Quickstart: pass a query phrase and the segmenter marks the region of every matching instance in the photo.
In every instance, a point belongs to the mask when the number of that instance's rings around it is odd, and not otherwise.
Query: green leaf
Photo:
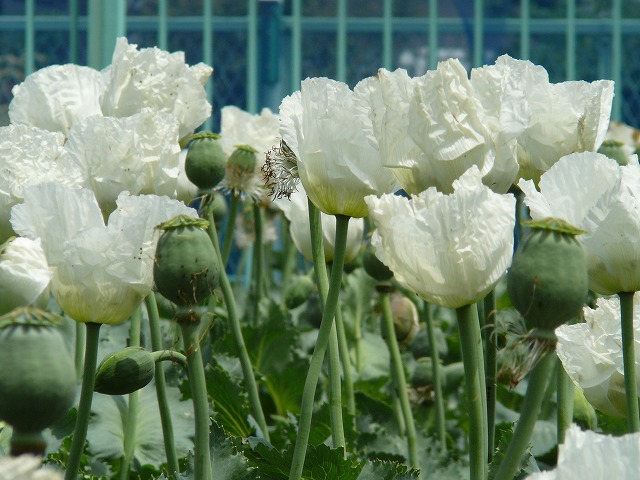
[[[227,435],[222,427],[213,422],[210,438],[211,445],[212,469],[215,474],[215,480],[252,480],[256,478],[256,473],[249,463],[247,459],[242,453],[238,453],[237,449],[233,444],[233,440]]]
[[[125,397],[96,394],[93,399],[92,414],[87,438],[91,455],[98,460],[107,461],[119,459],[124,456],[124,426],[127,410],[127,401]],[[140,391],[140,400],[136,422],[136,443],[134,449],[134,465],[143,465],[147,464],[157,467],[166,462],[166,458],[161,424],[156,394],[153,388],[146,387]],[[180,394],[177,388],[167,387],[167,394],[173,423],[174,439],[178,456],[184,456],[193,446],[192,438],[194,430],[193,410],[191,401],[180,401]]]
[[[344,459],[344,449],[332,449],[326,445],[308,446],[302,477],[306,480],[357,480],[363,465],[354,459]],[[263,443],[259,443],[244,453],[249,459],[250,464],[258,469],[261,480],[288,480],[289,472],[293,458],[294,445],[290,445],[286,450],[282,452]]]
[[[503,460],[504,460],[507,449],[513,437],[514,432],[513,425],[506,425],[502,424],[496,426],[496,440],[499,442],[493,457],[493,461],[489,465],[488,476],[488,480],[493,480]],[[528,448],[520,460],[518,472],[522,471],[528,463],[531,456],[531,452]]]
[[[209,396],[213,401],[215,416],[216,421],[226,429],[230,434],[244,438],[248,436],[252,433],[252,429],[248,422],[250,412],[248,404],[247,396],[243,389],[232,381],[231,376],[224,369],[219,366],[207,366],[205,372],[207,391]]]
[[[419,476],[419,472],[415,469],[411,469],[405,465],[397,462],[385,461],[368,461],[357,478],[359,480],[418,480]]]

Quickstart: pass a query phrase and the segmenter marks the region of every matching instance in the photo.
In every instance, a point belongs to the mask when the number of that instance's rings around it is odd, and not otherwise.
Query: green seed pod
[[[17,432],[37,434],[67,413],[73,402],[76,390],[76,374],[74,365],[68,353],[64,339],[56,327],[63,322],[60,318],[32,307],[22,307],[0,317],[0,419],[11,425]]]
[[[412,354],[415,359],[419,359],[423,357],[432,357],[432,350],[430,346],[428,332],[427,328],[423,328],[416,333],[411,344],[411,348]],[[436,341],[438,352],[438,356],[441,358],[448,356],[448,347],[445,336],[441,329],[436,327],[435,332]]]
[[[289,309],[293,309],[305,303],[309,298],[314,289],[315,284],[309,276],[305,275],[290,279],[292,284],[285,290],[284,296],[285,306]]]
[[[588,277],[584,251],[576,236],[584,232],[560,220],[549,218],[545,220],[526,222],[532,229],[524,235],[515,255],[507,276],[508,291],[512,303],[524,318],[528,328],[552,332],[557,327],[565,323],[578,315],[587,299],[588,289]]]
[[[322,312],[319,294],[316,291],[309,296],[304,313],[300,316],[305,319],[309,324],[315,328],[319,328],[321,324],[322,318]]]
[[[109,395],[126,395],[138,390],[145,386],[153,379],[155,371],[155,360],[152,354],[141,347],[128,347],[110,355],[104,359],[98,367],[95,382],[94,391]]]
[[[393,272],[383,263],[379,260],[375,254],[375,248],[369,244],[364,251],[362,259],[362,264],[367,274],[379,282],[385,282],[390,281],[393,277]]]
[[[155,228],[164,230],[158,242],[154,266],[154,278],[157,290],[166,298],[179,306],[191,307],[206,299],[218,284],[221,267],[217,256],[206,230],[209,224],[206,220],[180,215]]]
[[[441,387],[445,393],[453,391],[461,385],[464,379],[464,368],[462,362],[455,362],[447,365],[441,366],[440,371]],[[417,361],[416,367],[411,379],[411,383],[414,388],[430,386],[433,384],[433,361],[431,357],[423,357]]]
[[[219,184],[225,176],[226,164],[227,159],[218,141],[219,136],[211,132],[203,132],[194,136],[190,143],[185,162],[185,172],[190,181],[202,190],[210,190]]]
[[[413,373],[411,379],[411,383],[414,388],[417,388],[432,385],[433,383],[433,361],[431,357],[423,357],[418,359]]]
[[[214,192],[211,200],[208,206],[212,211],[214,219],[217,224],[223,221],[226,216],[228,211],[228,207],[227,202],[224,196],[220,193]]]
[[[628,161],[628,157],[633,151],[631,147],[628,147],[630,151],[628,154],[625,150],[625,144],[621,142],[614,140],[605,140],[598,149],[598,153],[601,153],[614,160],[621,166],[627,165]]]

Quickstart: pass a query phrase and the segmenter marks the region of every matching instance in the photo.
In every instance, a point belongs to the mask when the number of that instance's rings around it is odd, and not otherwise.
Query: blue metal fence
[[[527,58],[546,67],[552,80],[612,78],[617,83],[612,117],[640,126],[640,61],[635,53],[640,50],[640,2],[613,0],[522,0],[513,3],[500,0],[219,0],[0,0],[0,125],[9,122],[6,113],[12,85],[23,80],[25,75],[38,68],[57,63],[75,62],[99,68],[108,65],[116,36],[126,35],[141,47],[156,45],[169,50],[185,50],[188,63],[203,61],[214,66],[214,75],[209,87],[215,113],[226,104],[234,104],[253,112],[265,105],[276,110],[281,98],[297,88],[301,79],[307,76],[327,76],[353,83],[381,68],[405,67],[414,75],[422,74],[443,58],[457,56],[469,67],[492,62],[504,52],[518,58]]]

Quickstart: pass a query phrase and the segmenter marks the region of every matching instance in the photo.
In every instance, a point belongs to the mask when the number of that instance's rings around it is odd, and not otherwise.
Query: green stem
[[[633,310],[634,292],[620,292],[618,295],[620,299],[621,315],[621,325],[622,345],[625,389],[627,408],[627,415],[629,430],[631,433],[640,431],[640,422],[636,376],[633,318]]]
[[[529,444],[537,420],[539,415],[549,377],[550,370],[553,366],[555,355],[552,350],[544,354],[529,375],[527,389],[522,405],[520,417],[517,423],[513,436],[496,474],[495,480],[512,480],[518,472],[524,454]]]
[[[282,256],[283,254],[283,260],[281,269],[282,273],[282,290],[286,289],[289,284],[292,273],[294,263],[297,253],[296,249],[289,232],[290,228],[290,223],[283,214],[281,218],[282,224],[282,229],[283,243],[284,241]],[[284,294],[281,301],[284,309]]]
[[[563,444],[566,432],[571,425],[573,420],[574,396],[574,390],[575,386],[563,367],[562,363],[558,359],[557,364],[557,432],[558,444]]]
[[[129,478],[129,472],[134,453],[136,442],[136,436],[137,418],[140,394],[139,390],[128,394],[128,405],[124,427],[124,437],[123,441],[124,449],[124,457],[120,467],[120,480],[126,480]],[[130,325],[129,346],[140,346],[141,328],[142,318],[141,307],[139,306],[131,317]]]
[[[174,350],[162,350],[158,351],[153,351],[152,355],[156,364],[156,372],[157,374],[158,362],[169,361],[175,363],[179,365],[183,368],[187,368],[187,360],[185,356],[179,352]]]
[[[336,215],[336,235],[333,265],[328,294],[316,343],[309,367],[303,391],[298,432],[295,445],[292,464],[288,480],[301,480],[310,431],[315,392],[329,338],[338,301],[342,277],[347,239],[349,216]],[[309,214],[311,226],[311,237],[321,235],[321,228],[314,227],[314,223],[318,225],[320,221],[319,210],[309,201]]]
[[[170,411],[169,402],[167,396],[164,366],[156,360],[155,375],[155,385],[161,423],[166,456],[170,479],[176,479],[179,472],[178,454],[175,448],[175,444],[172,421]],[[149,320],[151,346],[154,351],[159,351],[163,348],[160,321],[155,295],[152,291],[145,299]],[[186,357],[184,360],[186,368]]]
[[[487,439],[485,423],[486,419],[486,412],[483,408],[485,404],[486,393],[482,386],[481,378],[484,374],[484,366],[482,359],[482,346],[476,305],[472,304],[456,309],[460,340],[460,346],[464,367],[469,419],[469,446],[470,480],[482,480],[486,479]]]
[[[338,344],[344,379],[344,387],[347,405],[347,412],[351,415],[355,417],[356,412],[355,407],[355,396],[353,383],[352,368],[347,340],[342,313],[342,310],[339,305],[336,310],[335,319]]]
[[[422,319],[426,324],[427,331],[429,342],[431,348],[432,368],[433,384],[435,400],[436,419],[435,422],[437,435],[443,452],[447,452],[445,414],[445,410],[444,397],[442,387],[442,366],[439,360],[438,344],[436,338],[434,321],[430,313],[430,305],[424,301],[419,311]]]
[[[484,320],[483,324],[485,336],[484,338],[485,346],[485,368],[486,390],[487,412],[488,448],[488,462],[492,462],[495,439],[496,392],[497,362],[497,350],[496,319],[496,304],[495,291],[493,290],[484,298]]]
[[[415,425],[408,396],[408,392],[404,369],[395,333],[389,290],[385,285],[379,287],[383,313],[383,331],[390,354],[392,371],[391,372],[397,395],[399,399],[405,423],[408,451],[408,456],[409,464],[414,468],[419,468]]]
[[[334,448],[345,448],[345,440],[342,410],[342,394],[340,370],[340,358],[337,333],[335,323],[331,329],[329,341],[329,397],[330,417],[331,433]]]
[[[392,407],[398,430],[400,436],[406,436],[406,424],[400,400],[397,393],[397,387],[393,381],[392,384],[391,392],[392,402]],[[393,369],[392,365],[390,365],[390,369]]]
[[[221,256],[223,265],[226,267],[230,254],[231,248],[233,241],[233,237],[239,202],[240,198],[240,194],[232,194],[230,204],[230,206],[227,219],[225,235],[223,243],[222,252]],[[209,221],[214,221],[211,217]]]
[[[263,237],[263,216],[261,208],[257,204],[253,204],[253,209],[255,237],[253,260],[255,268],[253,270],[253,290],[254,294],[253,301],[253,305],[252,320],[254,325],[258,325],[259,305],[263,290],[263,256],[264,252]]]
[[[240,325],[234,293],[225,270],[222,269],[220,277],[220,285],[227,309],[228,322],[237,351],[243,373],[243,377],[251,408],[252,413],[259,427],[264,438],[269,442],[269,435],[265,417],[260,400],[254,372],[245,344]],[[213,220],[212,212],[209,210],[208,214],[209,226],[209,234],[216,252],[221,259],[220,249],[215,224]]]
[[[86,323],[86,337],[84,367],[80,397],[70,451],[65,473],[65,480],[76,480],[86,439],[91,409],[96,370],[100,328],[102,324],[94,323]]]
[[[194,409],[195,428],[194,449],[194,478],[205,480],[212,480],[211,460],[209,439],[210,429],[209,401],[206,386],[204,367],[199,342],[198,328],[199,322],[179,321],[178,323],[181,328],[187,360],[189,381]]]
[[[85,339],[86,333],[84,329],[85,328],[84,323],[80,322],[75,322],[75,364],[77,379],[79,379],[82,377],[84,357],[85,353]]]

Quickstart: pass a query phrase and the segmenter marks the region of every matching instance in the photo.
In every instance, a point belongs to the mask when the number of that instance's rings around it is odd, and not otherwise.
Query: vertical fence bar
[[[473,57],[473,66],[478,67],[483,65],[483,51],[484,47],[483,43],[484,37],[484,5],[483,0],[474,0],[474,12]]]
[[[208,65],[213,66],[213,30],[212,26],[213,14],[213,8],[212,4],[213,0],[203,0],[203,43],[202,47],[203,53],[203,62]],[[214,80],[211,76],[205,87],[208,101],[213,104],[213,96]],[[211,131],[213,127],[213,120],[211,115],[205,122],[203,126],[204,130]]]
[[[612,118],[616,120],[621,120],[621,116],[622,106],[621,102],[622,88],[622,26],[621,12],[622,0],[613,0],[612,15],[612,78],[615,83],[615,91],[612,108]]]
[[[25,41],[24,70],[25,76],[31,74],[35,68],[35,0],[26,0],[25,5]]]
[[[69,63],[78,64],[78,27],[79,11],[78,0],[70,0],[69,3]]]
[[[429,0],[429,69],[433,70],[437,68],[437,64],[439,59],[438,51],[439,47],[438,38],[438,0]]]
[[[158,47],[163,50],[168,50],[168,5],[167,0],[158,0],[158,32],[157,39]],[[208,29],[203,29],[203,37],[206,36],[206,30]]]
[[[248,112],[256,113],[258,106],[258,69],[257,64],[258,60],[257,49],[258,17],[257,0],[248,0],[247,49],[247,103],[246,108]]]
[[[302,11],[301,0],[292,0],[291,29],[291,61],[290,84],[290,90],[293,91],[300,89],[300,85],[302,78]]]
[[[521,0],[520,7],[520,59],[530,59],[530,53],[530,0]]]
[[[567,0],[566,36],[566,80],[575,80],[576,76],[576,0]]]
[[[346,58],[347,54],[347,4],[346,0],[338,0],[337,10],[337,55],[336,80],[346,82],[347,78]]]
[[[393,0],[384,0],[383,11],[383,42],[382,65],[385,69],[390,70],[393,68],[393,20]]]

